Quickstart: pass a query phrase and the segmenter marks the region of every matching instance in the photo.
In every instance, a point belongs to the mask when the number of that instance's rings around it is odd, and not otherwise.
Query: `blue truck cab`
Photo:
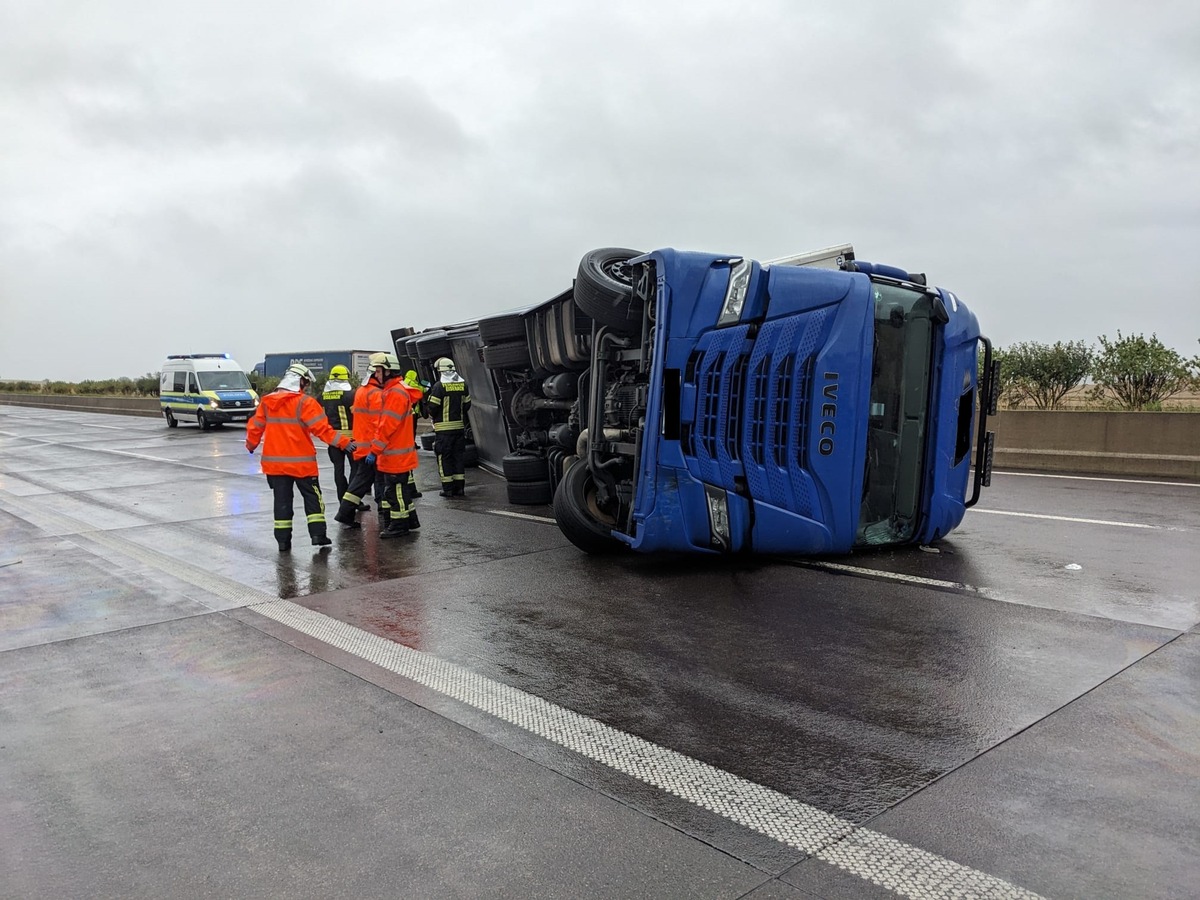
[[[589,367],[579,380],[577,461],[563,473],[554,495],[555,517],[567,538],[590,553],[625,546],[644,552],[831,554],[882,545],[930,543],[953,530],[990,480],[993,435],[985,427],[996,400],[991,348],[972,312],[952,292],[927,285],[924,275],[856,260],[849,245],[766,264],[740,257],[664,249],[644,254],[612,248],[584,256],[573,298],[592,321]]]

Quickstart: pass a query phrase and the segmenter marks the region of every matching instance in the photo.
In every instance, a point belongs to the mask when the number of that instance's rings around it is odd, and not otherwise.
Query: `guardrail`
[[[1200,413],[1172,412],[1121,412],[1002,410],[992,426],[996,432],[995,469],[1156,478],[1172,478],[1200,482]],[[161,415],[157,398],[134,398],[24,394],[0,392],[0,403],[152,417]]]

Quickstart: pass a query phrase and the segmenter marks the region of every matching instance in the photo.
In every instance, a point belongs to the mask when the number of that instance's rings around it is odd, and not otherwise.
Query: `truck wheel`
[[[562,533],[576,546],[587,553],[596,554],[613,553],[624,546],[612,535],[612,529],[617,526],[617,520],[597,507],[595,481],[586,463],[580,461],[571,466],[563,476],[554,495],[553,506],[555,518]]]
[[[477,322],[480,337],[485,345],[496,344],[518,340],[524,341],[526,337],[524,318],[520,315],[507,314],[482,319]]]
[[[512,482],[507,483],[507,493],[509,502],[515,505],[546,505],[552,502],[552,491],[549,479],[540,481]]]
[[[527,343],[523,340],[490,345],[483,347],[483,359],[485,367],[489,369],[508,369],[529,368],[531,364],[530,352]]]
[[[207,431],[211,428],[211,424],[209,422],[202,409],[197,409],[197,423],[202,431]]]
[[[174,416],[170,409],[165,409],[163,412],[167,427],[170,428],[178,428],[178,421]]]
[[[512,453],[502,457],[502,469],[505,479],[511,482],[527,482],[545,480],[548,473],[547,462],[543,457],[528,453]]]
[[[574,288],[574,301],[580,309],[597,322],[625,334],[630,334],[639,330],[642,317],[642,304],[633,297],[632,269],[627,261],[642,254],[638,251],[621,248],[604,248],[591,251],[581,259]]]

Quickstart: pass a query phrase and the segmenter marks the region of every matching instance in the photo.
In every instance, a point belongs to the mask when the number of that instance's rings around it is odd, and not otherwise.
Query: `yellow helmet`
[[[333,380],[346,381],[349,377],[349,371],[347,367],[343,365],[334,365],[329,372],[329,378]]]

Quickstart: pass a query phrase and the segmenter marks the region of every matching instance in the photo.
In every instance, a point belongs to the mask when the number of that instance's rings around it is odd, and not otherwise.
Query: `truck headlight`
[[[752,264],[750,260],[742,259],[731,265],[730,277],[721,314],[717,322],[717,327],[738,322],[741,316],[747,295],[752,269]]]
[[[726,494],[723,490],[706,485],[705,489],[710,527],[710,541],[713,546],[723,551],[731,550],[730,530],[728,512],[728,504]]]

